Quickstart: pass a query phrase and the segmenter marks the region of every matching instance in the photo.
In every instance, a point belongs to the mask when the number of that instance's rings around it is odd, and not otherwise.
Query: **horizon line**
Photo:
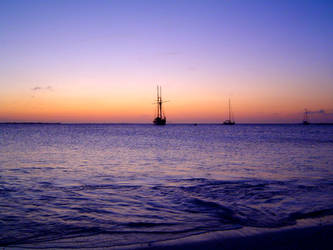
[[[154,125],[153,123],[133,122],[32,122],[28,121],[30,122],[0,122],[0,125],[16,125],[14,124],[21,125],[75,125]],[[239,122],[241,123],[237,123],[234,125],[302,125],[302,122],[253,122],[255,123],[247,122],[249,123],[243,122]],[[223,122],[203,122],[205,123],[197,122],[182,122],[170,123],[170,122],[166,125],[223,125]],[[315,123],[310,123],[310,125],[328,125],[333,125],[333,122],[313,122]]]

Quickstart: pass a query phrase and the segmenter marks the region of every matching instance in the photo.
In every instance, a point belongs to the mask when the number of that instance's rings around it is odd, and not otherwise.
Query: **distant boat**
[[[236,122],[232,119],[231,114],[231,110],[230,97],[229,99],[229,119],[224,121],[223,124],[226,125],[234,125],[235,123]]]
[[[156,125],[165,125],[166,123],[166,118],[162,109],[162,102],[163,104],[162,98],[162,94],[161,87],[157,86],[157,103],[156,101],[157,107],[157,115],[153,122]]]
[[[310,123],[308,119],[308,113],[309,113],[307,109],[306,108],[304,112],[303,123],[301,124],[305,125],[309,125]]]

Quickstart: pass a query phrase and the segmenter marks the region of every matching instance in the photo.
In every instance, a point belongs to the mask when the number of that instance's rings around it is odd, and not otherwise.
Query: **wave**
[[[299,181],[246,180],[228,181],[200,178],[169,180],[174,185],[134,185],[112,184],[82,185],[63,187],[59,187],[49,182],[43,181],[38,182],[40,189],[35,188],[26,190],[0,187],[0,205],[10,204],[10,208],[3,210],[0,216],[0,246],[9,246],[61,240],[84,236],[101,235],[108,235],[112,240],[112,244],[118,245],[127,242],[133,243],[148,242],[152,239],[159,240],[173,239],[216,230],[226,230],[240,228],[246,226],[272,228],[295,224],[297,219],[312,218],[333,215],[333,203],[329,194],[333,191],[332,182],[306,183]]]

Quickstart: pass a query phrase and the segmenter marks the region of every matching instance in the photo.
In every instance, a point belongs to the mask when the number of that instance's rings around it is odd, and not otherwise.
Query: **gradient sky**
[[[227,118],[227,101],[230,96],[236,122],[301,122],[304,108],[312,110],[311,121],[333,121],[333,1],[329,0],[254,0],[184,1],[180,0],[150,1],[134,1],[118,0],[98,1],[58,0],[52,1],[0,0],[0,122],[13,121],[74,122],[152,122],[154,115],[154,104],[157,84],[162,85],[164,99],[170,101],[164,105],[168,122],[221,122]]]

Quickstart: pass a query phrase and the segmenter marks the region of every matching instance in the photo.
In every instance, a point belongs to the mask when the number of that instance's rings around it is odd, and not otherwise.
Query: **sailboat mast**
[[[157,117],[161,116],[159,114],[159,87],[157,84],[157,103],[156,101],[157,107]]]
[[[306,121],[307,123],[308,119],[308,113],[307,109],[305,109],[304,116],[304,121]]]
[[[159,91],[160,89],[160,93],[159,97],[160,95],[159,102],[159,114],[160,116],[158,117],[162,118],[162,91],[160,86]]]
[[[230,97],[229,99],[229,119],[231,122],[231,112],[230,101]]]

